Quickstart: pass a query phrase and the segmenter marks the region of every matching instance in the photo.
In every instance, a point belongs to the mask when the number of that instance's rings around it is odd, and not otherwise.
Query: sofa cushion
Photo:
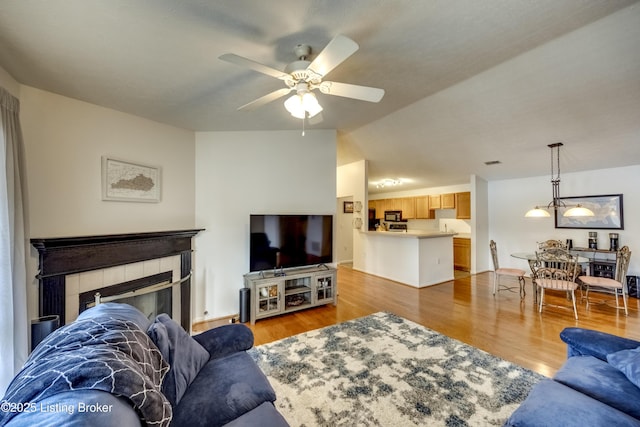
[[[249,426],[272,427],[288,427],[289,425],[281,414],[279,413],[271,402],[265,402],[253,410],[250,411],[229,423],[224,426],[227,427],[244,427]]]
[[[101,316],[106,316],[123,321],[130,321],[136,324],[142,331],[146,331],[151,322],[140,310],[128,304],[111,302],[100,304],[84,311],[78,316],[77,320],[89,319]]]
[[[178,406],[174,408],[172,425],[179,426],[221,426],[260,406],[263,402],[275,402],[275,393],[264,374],[249,355],[245,352],[238,352],[222,358],[212,359],[204,366],[183,397]]]
[[[561,426],[566,427],[605,426],[625,427],[630,426],[640,427],[640,421],[601,402],[553,380],[544,380],[535,385],[527,398],[505,423],[504,426],[533,427],[554,427]]]
[[[210,352],[211,358],[217,358],[226,356],[236,352],[248,350],[253,346],[254,340],[252,331],[246,326],[239,323],[217,326],[192,337]]]
[[[177,406],[185,392],[198,373],[210,358],[210,353],[188,335],[183,328],[166,314],[160,314],[150,326],[147,333],[159,349],[163,357],[170,367],[169,373],[165,376],[162,386],[162,391],[173,406]]]
[[[636,387],[640,387],[640,347],[629,350],[623,350],[607,355],[607,361],[613,366],[621,371]]]
[[[623,373],[611,365],[592,356],[578,356],[567,359],[553,379],[578,391],[634,417],[640,419],[640,407],[637,403],[640,399],[640,389],[626,379]]]

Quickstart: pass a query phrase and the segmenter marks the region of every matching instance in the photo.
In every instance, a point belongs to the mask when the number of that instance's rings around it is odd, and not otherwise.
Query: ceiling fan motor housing
[[[304,60],[299,60],[288,64],[285,68],[284,72],[291,75],[297,80],[305,80],[308,76],[307,68],[312,62]]]
[[[306,59],[311,53],[311,48],[309,45],[303,44],[298,44],[294,49],[294,53],[296,57],[302,60]]]

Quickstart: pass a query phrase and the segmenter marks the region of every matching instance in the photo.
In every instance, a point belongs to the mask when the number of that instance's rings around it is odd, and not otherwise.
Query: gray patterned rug
[[[447,337],[390,313],[376,313],[365,317],[288,338],[251,349],[250,353],[268,377],[277,394],[276,406],[292,426],[470,426],[501,425],[525,398],[532,386],[544,377],[461,342]]]

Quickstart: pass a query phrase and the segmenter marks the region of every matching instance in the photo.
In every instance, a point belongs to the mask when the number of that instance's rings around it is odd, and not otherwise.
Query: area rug
[[[276,407],[292,426],[482,426],[501,425],[525,398],[534,384],[545,377],[390,313],[376,313],[372,315],[302,334],[253,348],[250,353],[269,379],[277,394]]]

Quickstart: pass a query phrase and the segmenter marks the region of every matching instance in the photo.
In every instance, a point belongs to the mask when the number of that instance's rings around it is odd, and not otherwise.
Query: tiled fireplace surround
[[[190,332],[191,323],[190,302],[191,281],[188,277],[191,271],[192,239],[201,230],[181,230],[177,231],[55,238],[31,239],[31,244],[39,251],[39,316],[56,314],[60,316],[61,324],[71,323],[84,308],[80,300],[94,294],[98,288],[105,297],[109,294],[110,288],[127,284],[164,274],[170,281],[176,282],[184,278],[183,282],[173,288],[173,300],[181,302],[174,312],[180,316],[178,320],[185,329]]]

